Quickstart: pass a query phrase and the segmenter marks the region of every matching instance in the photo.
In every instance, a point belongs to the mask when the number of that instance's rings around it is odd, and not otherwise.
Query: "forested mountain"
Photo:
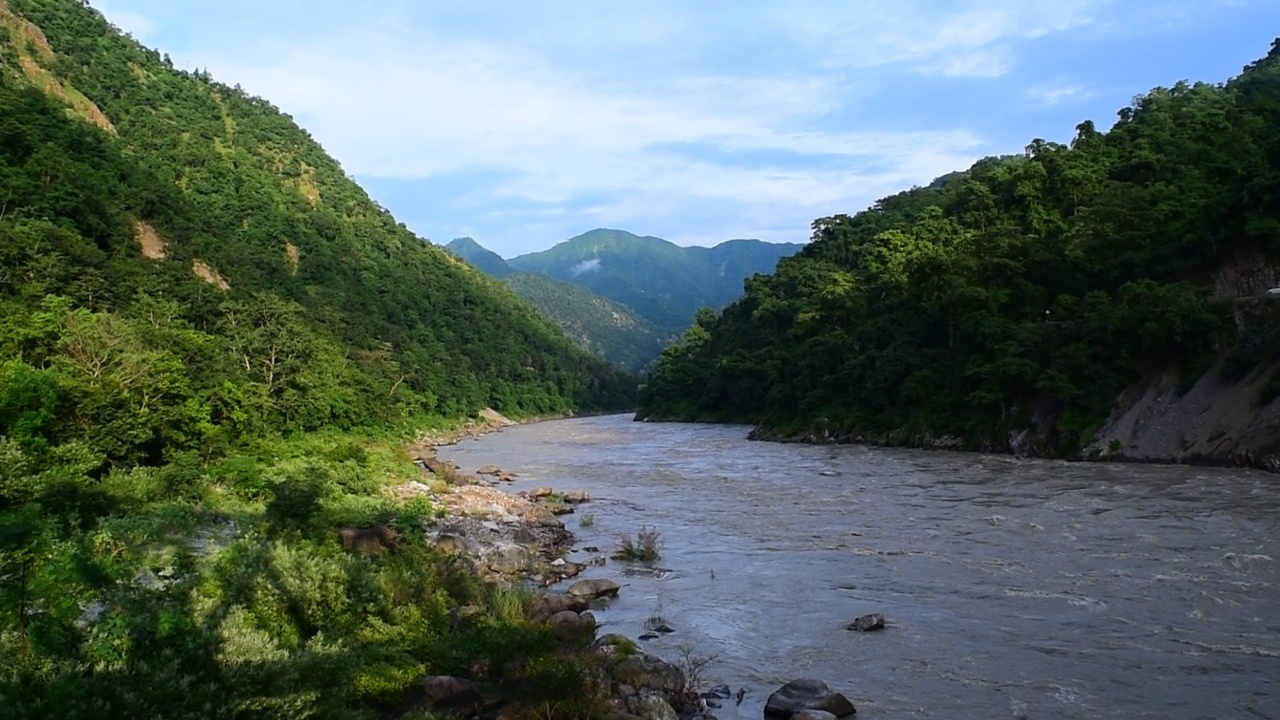
[[[501,653],[531,657],[535,630],[487,614],[467,624],[445,614],[459,604],[480,601],[473,581],[429,551],[421,530],[436,511],[426,499],[393,503],[385,485],[422,478],[404,454],[399,435],[424,423],[462,419],[488,405],[515,416],[628,406],[635,382],[580,350],[505,286],[416,237],[368,197],[305,131],[267,102],[198,72],[175,70],[168,58],[123,36],[81,0],[0,0],[0,656],[0,704],[6,717],[373,717],[426,670],[460,669],[502,637]],[[403,550],[381,564],[342,551],[334,528],[376,520],[401,528]]]
[[[497,254],[483,247],[471,238],[457,238],[446,246],[452,252],[492,277],[500,278],[518,295],[534,306],[547,318],[555,323],[582,349],[626,371],[638,372],[655,359],[666,345],[681,333],[681,329],[661,329],[630,309],[594,293],[582,286],[554,279],[546,275],[515,271]]]
[[[473,265],[486,274],[499,279],[505,278],[514,272],[503,258],[496,253],[483,247],[476,241],[469,237],[461,237],[453,240],[445,247],[459,257]]]
[[[1267,56],[1224,85],[1180,83],[1139,96],[1106,133],[1083,121],[1069,146],[1034,139],[1021,155],[989,158],[929,185],[885,198],[864,212],[817,219],[811,244],[770,276],[749,279],[746,296],[717,315],[707,314],[665,356],[641,392],[640,418],[760,422],[758,435],[944,444],[1005,449],[1026,442],[1040,451],[1074,456],[1096,439],[1124,390],[1123,404],[1138,402],[1148,379],[1166,373],[1181,379],[1158,402],[1176,406],[1194,385],[1198,402],[1209,403],[1232,387],[1242,398],[1231,422],[1195,430],[1167,458],[1278,465],[1280,302],[1267,294],[1280,280],[1280,42]],[[1130,452],[1131,427],[1094,450],[1119,457]],[[1188,434],[1193,420],[1172,418]]]
[[[504,281],[518,295],[526,300],[559,326],[581,348],[628,372],[639,372],[656,358],[669,343],[678,337],[679,332],[658,327],[628,308],[598,295],[581,286],[557,280],[544,275],[523,272],[510,275]]]
[[[743,279],[772,270],[779,259],[798,251],[803,245],[766,243],[755,240],[731,240],[710,248],[677,246],[665,240],[614,230],[594,230],[541,252],[526,254],[507,261],[470,238],[457,238],[446,247],[492,277],[504,279],[511,288],[558,324],[579,346],[627,371],[640,371],[691,324],[699,307],[719,308],[741,295]]]
[[[646,319],[665,330],[681,332],[692,322],[695,312],[702,307],[719,308],[743,294],[743,279],[758,273],[771,272],[779,259],[795,253],[804,246],[797,244],[775,244],[752,240],[732,240],[712,248],[682,247],[656,237],[641,237],[625,231],[597,229],[563,242],[545,251],[527,254],[509,260],[507,265],[517,270],[542,274],[579,285],[634,310]]]

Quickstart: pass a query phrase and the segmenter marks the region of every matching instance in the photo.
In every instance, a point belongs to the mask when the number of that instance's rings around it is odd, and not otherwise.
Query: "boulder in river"
[[[791,681],[769,696],[764,709],[764,716],[771,719],[784,720],[792,720],[802,710],[821,710],[840,718],[856,714],[856,709],[846,697],[830,690],[826,683],[816,679],[805,678]]]
[[[866,632],[883,629],[885,626],[885,619],[882,613],[873,613],[858,617],[853,622],[846,626],[847,630]]]
[[[541,498],[549,496],[553,494],[552,488],[544,486],[535,488],[529,492],[529,495],[534,498]]]
[[[485,465],[477,470],[475,474],[482,475],[491,475],[496,476],[501,474],[501,470],[495,465]]]
[[[564,493],[563,501],[568,504],[580,504],[590,502],[590,495],[585,491],[571,491]]]
[[[618,583],[610,580],[597,578],[577,581],[567,589],[567,594],[575,596],[592,598],[617,597],[620,587]]]
[[[829,712],[822,710],[801,710],[792,716],[792,720],[837,720],[836,716]]]

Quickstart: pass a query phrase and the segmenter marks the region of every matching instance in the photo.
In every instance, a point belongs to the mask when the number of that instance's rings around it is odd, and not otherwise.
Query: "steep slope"
[[[586,677],[566,671],[566,651],[546,626],[528,622],[511,595],[484,591],[467,565],[436,550],[428,531],[445,513],[435,500],[448,488],[411,461],[404,444],[421,430],[458,424],[486,404],[518,415],[624,405],[635,384],[579,350],[505,286],[409,233],[366,196],[304,132],[265,102],[196,74],[183,73],[118,33],[81,0],[0,1],[0,657],[0,705],[6,718],[368,718],[403,714],[425,674],[460,674],[487,667],[538,717],[599,715]]]
[[[504,259],[496,253],[482,246],[469,236],[455,239],[445,246],[448,250],[477,268],[486,274],[499,279],[505,278],[514,272],[508,265]]]
[[[578,347],[628,372],[638,372],[651,362],[678,333],[660,328],[625,307],[600,296],[581,286],[553,279],[549,276],[512,270],[502,258],[470,238],[458,238],[445,247],[489,275],[501,279],[518,295],[534,306],[547,318],[559,326]]]
[[[512,268],[537,273],[584,286],[596,293],[633,309],[658,326],[678,333],[687,327],[699,307],[719,308],[742,294],[742,279],[752,275],[772,271],[778,259],[795,253],[804,246],[793,244],[773,244],[752,240],[736,240],[711,248],[684,248],[657,237],[641,237],[625,231],[597,229],[563,242],[545,251],[523,255],[507,261]]]
[[[641,392],[640,418],[736,420],[760,423],[756,436],[998,449],[1075,456],[1086,454],[1152,460],[1238,463],[1276,469],[1280,440],[1276,358],[1280,358],[1280,295],[1271,294],[1280,266],[1280,40],[1267,57],[1224,86],[1181,83],[1138,97],[1108,133],[1082,122],[1070,147],[1033,139],[1023,155],[987,159],[925,187],[883,199],[861,214],[818,219],[812,243],[770,276],[749,280],[746,296],[716,316],[704,316],[664,358]]]
[[[14,226],[71,216],[80,234],[104,252],[98,288],[67,293],[73,305],[105,312],[126,312],[141,292],[174,296],[175,291],[150,279],[181,267],[205,279],[210,287],[178,293],[180,319],[226,339],[235,336],[246,317],[256,317],[254,331],[264,331],[280,313],[334,345],[352,382],[343,384],[341,410],[309,396],[308,363],[297,363],[293,377],[246,352],[244,380],[258,383],[289,427],[318,427],[345,413],[351,422],[421,412],[450,416],[471,413],[488,404],[511,414],[558,412],[574,407],[625,404],[626,379],[573,349],[552,327],[500,285],[410,233],[364,193],[304,131],[268,103],[202,74],[176,71],[165,57],[117,34],[100,15],[76,2],[8,0],[4,14],[8,31],[4,60],[9,78],[40,88],[72,114],[104,129],[105,152],[119,154],[143,179],[123,189],[95,219],[79,218],[103,201],[96,187],[71,189],[89,204],[34,210],[19,196],[9,198],[6,222]],[[40,181],[58,185],[57,167],[76,162],[76,148],[59,149],[35,137],[10,162],[48,168]],[[35,198],[37,187],[16,188]]]
[[[544,275],[521,272],[506,277],[505,281],[512,290],[557,324],[579,347],[628,372],[639,372],[659,355],[664,347],[677,337],[677,333],[663,330],[626,307],[602,297],[581,286],[557,280]]]

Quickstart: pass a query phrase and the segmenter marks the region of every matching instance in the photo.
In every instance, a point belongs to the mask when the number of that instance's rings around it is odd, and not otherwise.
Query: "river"
[[[1257,472],[1199,467],[1073,463],[987,455],[843,446],[788,445],[747,441],[745,427],[636,423],[627,416],[605,416],[519,426],[440,450],[467,472],[491,463],[521,475],[511,491],[543,485],[590,492],[594,500],[563,520],[579,539],[574,547],[598,546],[607,555],[621,534],[652,526],[663,537],[662,556],[652,567],[613,561],[582,576],[612,578],[623,584],[621,596],[596,612],[604,631],[638,637],[650,615],[662,615],[677,632],[643,644],[648,651],[675,660],[686,647],[696,656],[712,657],[705,679],[747,689],[745,701],[714,711],[721,720],[759,719],[766,696],[783,683],[801,676],[819,677],[858,705],[860,718],[1280,718],[1280,477]],[[843,629],[856,616],[881,611],[889,623],[883,632],[857,633]]]

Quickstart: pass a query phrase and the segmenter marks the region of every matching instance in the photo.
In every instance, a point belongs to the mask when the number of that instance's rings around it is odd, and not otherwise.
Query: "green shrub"
[[[321,508],[321,500],[327,493],[322,481],[310,478],[290,477],[274,483],[271,488],[271,497],[266,506],[265,514],[269,524],[276,531],[305,529],[310,527]]]
[[[653,562],[659,559],[661,540],[659,533],[654,528],[643,528],[633,537],[628,534],[624,534],[620,537],[619,544],[612,557],[617,560]]]
[[[210,474],[215,481],[222,484],[238,497],[248,500],[261,500],[268,494],[269,485],[258,460],[250,455],[238,454],[223,459],[213,465],[210,470]]]

